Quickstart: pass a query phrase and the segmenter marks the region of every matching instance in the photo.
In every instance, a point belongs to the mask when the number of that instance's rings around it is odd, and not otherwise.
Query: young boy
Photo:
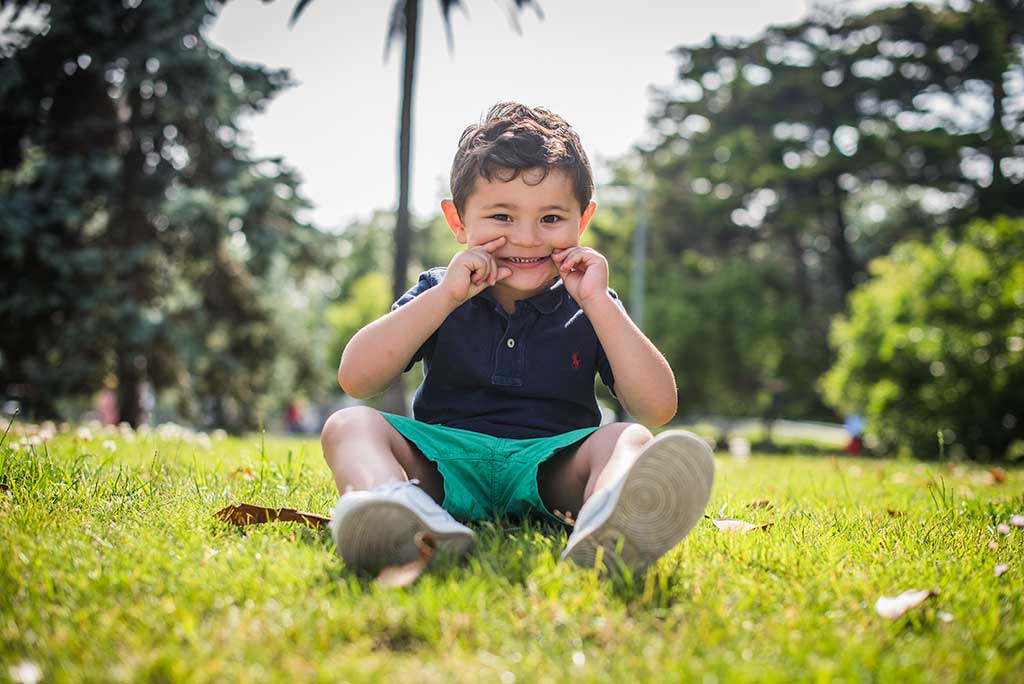
[[[710,447],[691,432],[672,430],[654,438],[648,428],[665,424],[676,414],[677,393],[672,370],[662,355],[629,318],[608,283],[608,263],[601,254],[578,243],[596,209],[590,165],[576,133],[562,118],[544,109],[499,102],[479,125],[471,125],[462,135],[451,173],[452,198],[440,203],[455,239],[467,246],[444,268],[431,269],[381,318],[361,329],[344,349],[337,378],[346,393],[359,399],[377,395],[422,358],[426,375],[414,399],[414,420],[359,406],[338,411],[327,419],[322,435],[324,455],[341,493],[331,526],[337,549],[348,566],[370,572],[417,557],[416,533],[430,534],[441,551],[463,554],[474,544],[474,532],[459,522],[535,512],[556,519],[553,510],[575,516],[576,523],[562,556],[592,567],[599,556],[641,570],[675,546],[698,521],[709,499],[714,469]],[[593,387],[596,372],[639,424],[615,423],[602,427]]]

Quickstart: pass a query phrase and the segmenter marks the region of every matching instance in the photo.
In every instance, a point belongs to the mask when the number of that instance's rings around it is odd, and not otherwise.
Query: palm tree
[[[409,195],[411,171],[412,113],[418,36],[419,0],[395,0],[392,10],[385,47],[385,60],[393,40],[404,37],[404,61],[402,77],[401,118],[399,134],[399,183],[398,206],[394,235],[395,250],[392,274],[393,300],[397,300],[406,291],[411,238]],[[404,386],[398,381],[386,399],[389,411],[405,414]],[[460,5],[460,0],[439,0],[449,49],[453,46],[450,18],[451,9]],[[509,7],[514,29],[519,31],[516,13],[529,5],[533,6],[538,16],[543,17],[540,8],[533,0],[504,0]],[[298,0],[290,19],[290,26],[294,24],[311,0]]]

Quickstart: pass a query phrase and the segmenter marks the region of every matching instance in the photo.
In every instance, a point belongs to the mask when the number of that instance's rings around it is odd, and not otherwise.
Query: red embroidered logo
[[[572,367],[577,370],[580,366],[580,360],[577,352],[572,352]]]

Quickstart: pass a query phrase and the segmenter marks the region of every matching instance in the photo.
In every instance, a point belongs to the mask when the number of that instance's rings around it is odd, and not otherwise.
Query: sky
[[[674,47],[703,43],[711,35],[753,38],[767,26],[797,22],[808,13],[810,0],[630,0],[539,0],[543,19],[530,8],[519,14],[519,33],[514,29],[505,0],[463,0],[466,11],[454,10],[451,19],[454,49],[449,51],[438,1],[422,0],[413,139],[412,211],[424,219],[437,213],[440,199],[448,195],[448,174],[460,134],[498,101],[511,100],[548,108],[566,118],[579,134],[595,169],[598,203],[607,161],[627,153],[649,135],[646,119],[651,103],[651,87],[671,85],[675,75]],[[365,220],[375,209],[393,209],[397,203],[397,135],[400,107],[402,44],[396,41],[384,62],[384,45],[392,1],[313,0],[293,28],[287,26],[295,0],[235,0],[227,5],[206,37],[239,60],[288,69],[297,85],[279,95],[264,112],[242,122],[257,156],[282,156],[303,178],[302,192],[315,206],[310,218],[323,229],[339,229],[355,220]],[[855,10],[888,3],[883,0],[850,0]]]

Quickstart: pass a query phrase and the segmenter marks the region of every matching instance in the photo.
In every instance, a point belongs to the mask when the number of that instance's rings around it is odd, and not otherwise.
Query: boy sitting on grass
[[[430,535],[440,551],[461,555],[473,546],[474,532],[459,522],[536,513],[558,520],[551,511],[564,512],[577,520],[562,556],[590,567],[600,558],[641,570],[673,548],[698,521],[709,499],[714,469],[710,447],[696,435],[675,429],[654,437],[648,428],[665,424],[676,414],[677,394],[673,373],[663,355],[631,321],[608,282],[608,260],[578,243],[595,211],[591,167],[576,132],[560,117],[542,108],[499,102],[481,123],[464,130],[451,170],[452,198],[441,201],[442,211],[457,240],[466,246],[447,265],[420,274],[419,282],[393,305],[391,312],[361,329],[344,349],[337,377],[344,392],[356,398],[374,397],[422,358],[425,376],[413,402],[415,420],[360,406],[341,410],[328,417],[322,432],[323,452],[341,494],[330,528],[339,553],[349,568],[372,572],[417,558],[416,533]],[[601,427],[594,387],[596,372],[639,424],[615,423]]]

